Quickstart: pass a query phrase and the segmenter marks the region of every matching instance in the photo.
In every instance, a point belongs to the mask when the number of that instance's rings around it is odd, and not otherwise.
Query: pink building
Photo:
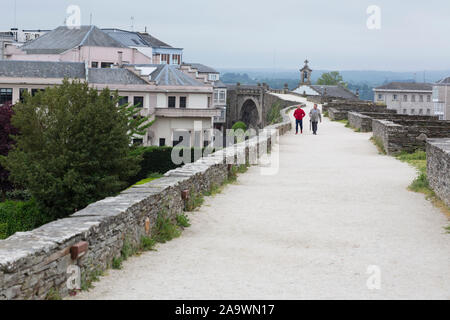
[[[148,64],[152,62],[152,58],[146,55],[137,49],[128,47],[116,40],[100,29],[94,26],[82,26],[78,28],[71,28],[62,26],[40,37],[21,46],[17,46],[13,44],[6,46],[4,54],[6,60],[39,61],[84,62],[89,66],[93,68],[108,68],[113,65],[130,64]]]

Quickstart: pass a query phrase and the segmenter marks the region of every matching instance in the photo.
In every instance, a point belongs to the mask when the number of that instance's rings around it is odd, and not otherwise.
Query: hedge
[[[164,147],[152,146],[149,147],[139,147],[134,150],[132,154],[134,156],[142,156],[142,159],[140,165],[141,168],[137,175],[130,180],[130,185],[133,185],[137,182],[147,178],[150,174],[154,173],[158,173],[163,174],[169,171],[177,168],[185,164],[178,165],[173,163],[171,155],[174,147],[170,147],[166,146]],[[195,162],[199,157],[195,158],[197,148],[175,147],[175,149],[180,149],[180,155],[183,155],[183,152],[186,150],[191,153],[191,162]],[[202,148],[201,153],[202,155],[206,148]]]
[[[37,205],[36,200],[32,200],[28,201],[7,201],[0,204],[0,239],[4,239],[12,235],[16,232],[21,232],[34,229],[50,221],[51,219],[42,214]]]

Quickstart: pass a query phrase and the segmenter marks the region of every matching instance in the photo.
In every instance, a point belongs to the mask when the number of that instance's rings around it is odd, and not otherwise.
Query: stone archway
[[[257,106],[255,102],[251,99],[247,99],[242,106],[240,113],[240,120],[246,124],[248,128],[258,128],[259,120],[259,114]]]

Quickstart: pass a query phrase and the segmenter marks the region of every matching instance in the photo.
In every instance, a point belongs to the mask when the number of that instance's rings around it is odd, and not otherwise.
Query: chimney
[[[122,68],[123,66],[123,53],[124,52],[120,51],[118,53],[118,64],[119,68]]]

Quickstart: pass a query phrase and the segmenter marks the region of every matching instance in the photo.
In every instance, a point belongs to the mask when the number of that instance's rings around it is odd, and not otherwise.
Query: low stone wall
[[[338,101],[336,102],[331,102],[324,104],[322,108],[323,112],[327,111],[331,108],[337,109],[342,111],[365,112],[371,112],[394,113],[397,111],[388,109],[386,105],[379,105],[372,102],[356,101]]]
[[[347,119],[347,111],[343,111],[333,108],[329,108],[328,111],[328,116],[330,119],[331,120],[336,121],[343,120]]]
[[[426,144],[427,160],[427,170],[428,180],[431,187],[440,198],[450,207],[450,139],[429,139]]]
[[[69,265],[77,266],[81,272],[81,279],[88,279],[94,274],[110,267],[114,258],[120,257],[124,242],[134,247],[139,247],[141,236],[151,236],[153,227],[159,214],[165,213],[167,217],[173,220],[184,210],[185,202],[182,197],[187,189],[191,193],[201,193],[208,190],[214,185],[221,185],[228,176],[229,166],[236,159],[253,163],[266,149],[270,149],[276,138],[276,132],[283,134],[291,130],[292,125],[286,110],[281,110],[284,122],[266,127],[270,135],[256,137],[214,153],[195,162],[169,172],[162,178],[146,184],[132,187],[122,192],[118,196],[108,198],[92,204],[67,218],[55,221],[29,232],[19,232],[5,240],[0,241],[0,299],[44,299],[51,290],[56,290],[63,297],[69,293],[66,283],[70,276],[67,272]]]
[[[354,112],[348,111],[348,118],[350,126],[363,132],[368,132],[372,131],[372,119],[397,120],[438,120],[438,116],[429,116],[409,115],[390,113],[384,113]]]
[[[419,149],[421,150],[425,150],[425,142],[427,138],[450,138],[450,121],[434,121],[412,120],[392,120],[372,119],[373,137],[382,143],[387,154],[397,154],[403,151],[409,152],[413,152]]]

